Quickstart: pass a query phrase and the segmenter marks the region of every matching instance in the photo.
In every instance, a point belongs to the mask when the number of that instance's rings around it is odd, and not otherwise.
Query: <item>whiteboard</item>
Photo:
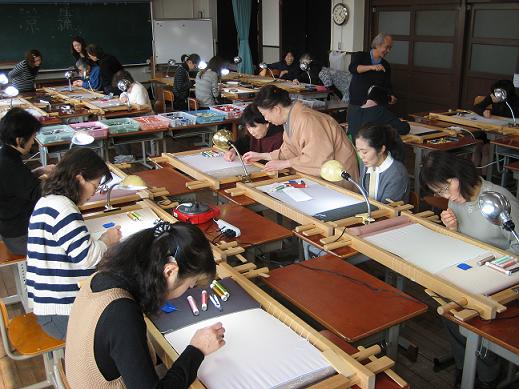
[[[169,59],[174,59],[179,63],[183,54],[197,53],[206,63],[214,55],[212,22],[211,19],[160,19],[153,21],[153,35],[155,63],[159,64],[163,64],[167,63]]]

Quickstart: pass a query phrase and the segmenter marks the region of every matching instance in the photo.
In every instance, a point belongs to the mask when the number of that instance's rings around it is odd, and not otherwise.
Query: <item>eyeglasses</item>
[[[434,194],[441,197],[442,195],[447,193],[448,192],[450,187],[450,183],[447,184],[438,190],[437,191],[433,191]]]

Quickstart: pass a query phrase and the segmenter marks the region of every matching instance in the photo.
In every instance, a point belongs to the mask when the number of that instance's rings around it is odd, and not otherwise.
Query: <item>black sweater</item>
[[[100,72],[102,83],[102,89],[107,95],[111,92],[118,94],[118,93],[111,85],[114,74],[123,69],[123,67],[114,55],[106,54],[101,58],[99,58],[97,62],[100,68]]]
[[[491,106],[491,114],[504,117],[512,117],[511,111],[505,102],[497,103],[493,103],[490,96],[486,96],[480,103],[473,106],[473,110],[480,115],[482,115],[487,106]],[[513,96],[508,98],[508,102],[513,111],[516,118],[519,118],[519,97]]]
[[[384,125],[389,125],[395,129],[400,135],[404,135],[410,133],[410,127],[408,122],[400,120],[397,116],[386,107],[381,105],[377,105],[369,108],[362,108],[353,112],[352,113],[349,118],[348,134],[351,134],[354,140],[359,129],[363,126],[369,123]]]
[[[97,365],[104,378],[110,381],[122,376],[127,388],[171,388],[175,389],[188,388],[196,378],[198,369],[204,358],[203,353],[198,349],[190,345],[183,351],[164,377],[159,380],[150,357],[146,335],[147,331],[142,311],[136,301],[127,299],[118,299],[109,304],[101,315],[97,324],[94,337],[94,354]],[[130,291],[130,287],[126,281],[110,273],[98,273],[91,281],[92,292],[99,292],[114,288],[120,288]]]
[[[391,83],[391,68],[388,62],[384,59],[382,59],[380,64],[385,68],[385,71],[370,71],[362,73],[357,73],[357,68],[359,65],[363,65],[367,66],[372,65],[370,52],[357,52],[352,55],[351,62],[349,66],[349,70],[352,75],[351,82],[349,88],[350,99],[349,103],[355,105],[362,105],[366,102],[368,89],[373,85],[381,86],[387,89],[393,95]]]
[[[4,178],[0,182],[0,235],[9,238],[17,237],[27,235],[29,220],[35,205],[41,195],[41,182],[23,162],[21,154],[11,146],[5,145],[0,148],[0,176]]]

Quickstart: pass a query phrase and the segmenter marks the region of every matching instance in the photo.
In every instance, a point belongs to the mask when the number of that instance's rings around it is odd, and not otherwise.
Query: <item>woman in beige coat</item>
[[[321,167],[324,162],[333,159],[340,161],[347,172],[351,174],[352,178],[357,181],[359,177],[358,165],[354,148],[344,132],[336,121],[331,116],[314,110],[298,102],[292,102],[288,92],[273,85],[266,85],[258,92],[255,102],[265,119],[272,124],[284,126],[283,143],[280,148],[269,153],[263,153],[249,152],[244,155],[244,161],[249,162],[264,160],[268,161],[265,167],[265,171],[275,171],[287,168],[292,168],[297,171],[314,176],[319,176]]]

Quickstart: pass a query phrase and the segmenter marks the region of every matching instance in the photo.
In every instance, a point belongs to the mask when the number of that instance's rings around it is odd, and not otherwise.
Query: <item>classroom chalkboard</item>
[[[74,4],[67,3],[41,4],[0,4],[1,25],[0,30],[0,61],[20,61],[29,49],[39,49],[43,57],[42,69],[64,69],[75,64],[70,51],[72,37],[78,35],[84,38],[87,43],[94,43],[102,47],[105,51],[117,57],[122,64],[145,63],[148,58],[152,57],[152,32],[149,1],[147,2],[90,3]]]

